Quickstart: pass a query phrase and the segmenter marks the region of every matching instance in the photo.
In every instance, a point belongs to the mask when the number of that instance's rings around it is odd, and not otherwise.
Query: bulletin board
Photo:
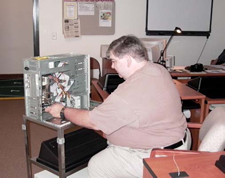
[[[63,30],[64,36],[65,38],[69,38],[78,37],[82,35],[113,35],[115,32],[115,1],[113,0],[63,0]]]

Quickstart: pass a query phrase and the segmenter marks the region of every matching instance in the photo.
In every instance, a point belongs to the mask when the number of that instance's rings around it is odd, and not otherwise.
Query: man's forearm
[[[99,130],[95,125],[91,123],[89,115],[89,111],[87,110],[83,110],[72,108],[67,108],[64,110],[65,118],[77,125],[91,129],[98,130]]]

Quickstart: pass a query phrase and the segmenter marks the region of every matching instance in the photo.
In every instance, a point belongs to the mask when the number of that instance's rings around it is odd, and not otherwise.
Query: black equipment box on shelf
[[[100,151],[106,148],[107,146],[107,141],[95,131],[83,128],[82,129],[76,130],[76,131],[65,134],[65,164],[66,172],[67,172],[80,166],[87,164],[91,157]],[[39,156],[37,159],[37,162],[41,163],[56,170],[58,170],[58,146],[57,139],[56,137],[42,142],[40,151]]]

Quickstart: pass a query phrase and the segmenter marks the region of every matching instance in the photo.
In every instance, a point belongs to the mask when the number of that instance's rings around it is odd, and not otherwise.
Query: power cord
[[[198,63],[201,57],[206,45],[208,41],[208,35],[204,45],[199,57],[196,63]]]
[[[180,175],[180,170],[178,165],[175,159],[175,155],[173,155],[173,160],[175,164],[178,171],[177,172],[178,178]]]

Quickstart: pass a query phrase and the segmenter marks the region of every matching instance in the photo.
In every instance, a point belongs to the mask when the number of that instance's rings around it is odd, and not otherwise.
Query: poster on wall
[[[77,3],[75,2],[64,2],[64,19],[77,19]]]
[[[94,7],[94,3],[90,2],[79,2],[78,5],[78,15],[94,15],[95,10]]]
[[[72,2],[68,0],[64,0],[63,11],[63,33],[65,38],[75,38],[80,37],[80,20],[78,18],[78,6],[77,2]]]
[[[74,37],[76,38],[80,37],[80,20],[78,19],[66,19],[65,21],[64,19],[64,24],[63,33],[65,38],[70,38]]]
[[[112,25],[112,11],[110,10],[100,10],[99,17],[99,26],[102,27],[111,27]]]

